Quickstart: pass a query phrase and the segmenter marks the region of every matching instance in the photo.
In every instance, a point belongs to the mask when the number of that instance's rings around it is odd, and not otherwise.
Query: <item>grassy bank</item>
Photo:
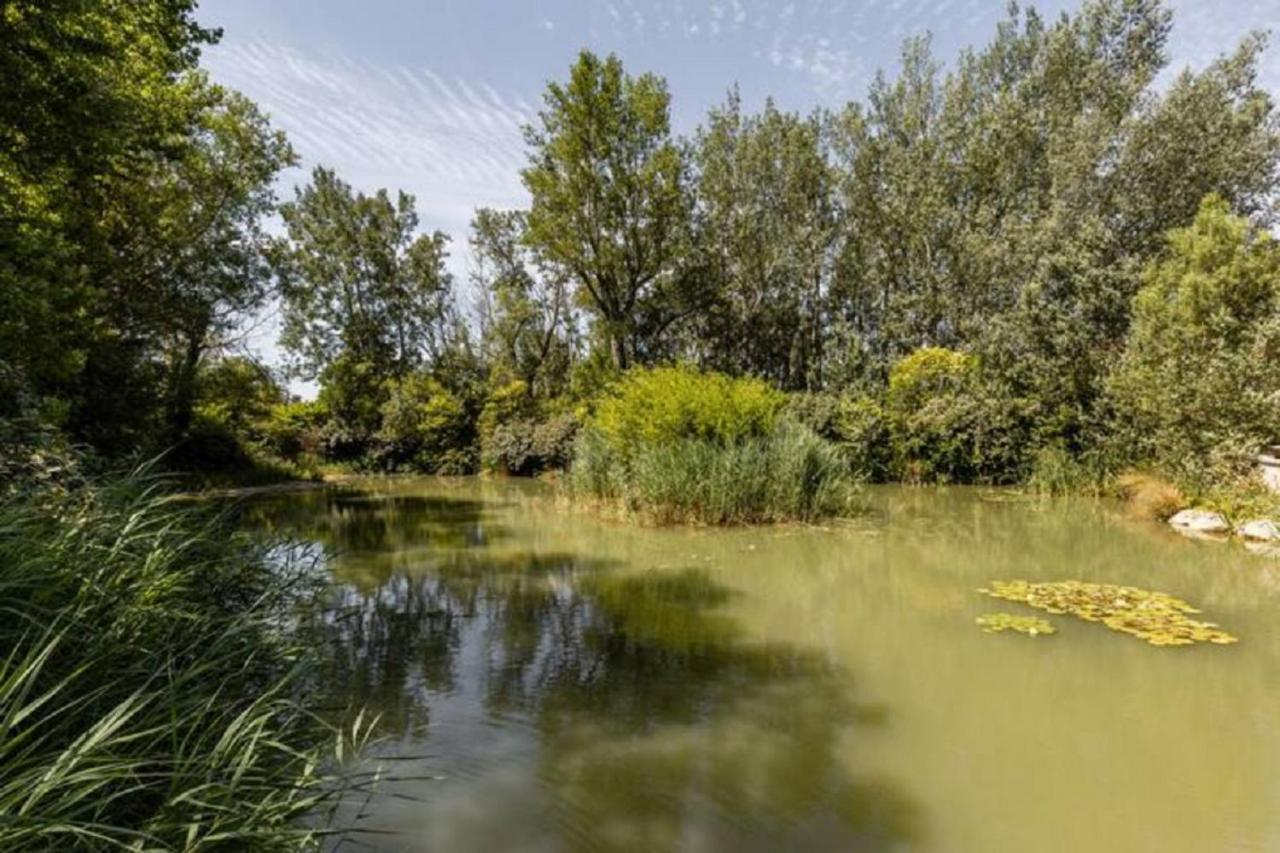
[[[29,490],[8,496],[0,507],[0,649],[0,826],[0,850],[297,850],[317,847],[322,831],[312,827],[343,789],[329,770],[336,749],[357,735],[344,736],[310,712],[305,684],[310,661],[305,645],[286,628],[314,597],[318,581],[307,566],[230,533],[223,521],[205,511],[171,501],[154,482],[133,478],[108,484]]]

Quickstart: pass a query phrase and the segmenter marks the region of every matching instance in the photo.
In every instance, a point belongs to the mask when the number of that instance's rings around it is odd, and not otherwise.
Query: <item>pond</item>
[[[381,715],[380,740],[367,761],[385,765],[389,777],[359,809],[364,849],[401,851],[703,850],[1104,851],[1260,851],[1280,848],[1280,562],[1229,545],[1191,542],[1092,500],[1033,500],[996,490],[871,488],[866,515],[828,528],[650,529],[603,521],[566,508],[547,485],[532,482],[373,480],[252,500],[245,521],[318,544],[331,571],[338,611],[326,632],[330,686],[338,703],[364,704]],[[1076,580],[1135,585],[1185,598],[1241,640],[1236,645],[1157,648],[1105,627],[985,597],[977,589],[1001,579]],[[984,632],[974,620],[993,611],[1045,617],[1057,628],[1051,636]]]

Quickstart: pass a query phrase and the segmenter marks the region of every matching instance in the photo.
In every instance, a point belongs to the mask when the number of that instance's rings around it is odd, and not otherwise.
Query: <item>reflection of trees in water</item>
[[[265,532],[320,542],[336,557],[336,568],[342,579],[371,586],[382,584],[396,569],[417,567],[427,555],[494,544],[506,534],[502,526],[487,523],[484,502],[408,494],[381,495],[349,489],[291,493],[248,501],[240,510],[247,523]]]
[[[325,626],[325,640],[332,650],[330,680],[382,714],[388,731],[405,737],[428,719],[428,694],[478,680],[493,719],[519,714],[533,721],[540,745],[537,777],[546,787],[561,845],[573,849],[773,849],[777,846],[850,850],[881,849],[909,841],[917,834],[915,809],[891,784],[853,778],[841,757],[852,726],[882,723],[884,712],[852,704],[847,679],[822,656],[784,645],[750,643],[720,608],[732,595],[703,570],[630,572],[572,555],[454,548],[425,560],[426,572],[385,571],[378,553],[400,549],[407,531],[479,524],[482,507],[433,501],[387,508],[370,501],[325,506],[325,522],[306,528],[340,554],[360,545],[360,560],[374,559],[375,572],[341,567],[359,580],[340,587],[339,608]],[[478,629],[484,653],[467,657],[469,670],[459,672],[463,625]],[[503,540],[502,532],[485,525],[485,541]],[[407,518],[415,513],[435,515],[430,522]]]

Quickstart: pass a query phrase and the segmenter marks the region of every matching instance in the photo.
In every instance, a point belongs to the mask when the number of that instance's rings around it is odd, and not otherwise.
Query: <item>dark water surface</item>
[[[775,851],[1254,851],[1280,851],[1280,564],[1231,545],[1187,542],[1161,529],[1128,521],[1094,501],[1035,501],[979,490],[872,489],[867,516],[829,529],[654,530],[604,522],[566,509],[539,483],[374,479],[335,489],[254,499],[246,520],[322,546],[341,614],[326,631],[334,696],[381,713],[382,740],[369,761],[393,775],[366,806],[361,826],[378,831],[342,848],[407,851]],[[984,635],[973,623],[982,612],[1034,612],[977,594],[990,579],[1120,582],[1180,595],[1242,639],[1238,645],[1163,649],[1063,616],[1055,636]]]

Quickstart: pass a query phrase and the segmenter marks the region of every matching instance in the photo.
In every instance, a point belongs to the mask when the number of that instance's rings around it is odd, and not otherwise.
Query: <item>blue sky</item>
[[[784,107],[804,111],[861,98],[878,67],[893,71],[902,39],[929,32],[938,58],[949,61],[962,47],[985,44],[1006,9],[1004,0],[608,0],[553,0],[549,2],[358,0],[202,0],[199,15],[202,24],[224,28],[224,42],[206,52],[204,63],[216,79],[256,99],[291,137],[303,166],[282,178],[284,194],[316,164],[331,166],[360,189],[401,188],[416,195],[424,228],[444,230],[453,237],[452,271],[465,280],[467,224],[476,206],[512,207],[524,204],[518,174],[524,159],[520,127],[534,116],[547,80],[562,79],[579,48],[618,53],[631,72],[654,71],[670,81],[676,130],[690,131],[735,82],[749,108],[771,95]],[[1263,83],[1280,90],[1280,0],[1173,0],[1175,27],[1170,50],[1175,67],[1203,65],[1253,29],[1276,30],[1277,42],[1265,59]],[[1034,5],[1047,17],[1078,7],[1078,2],[1047,0]],[[269,355],[269,323],[255,337]]]

